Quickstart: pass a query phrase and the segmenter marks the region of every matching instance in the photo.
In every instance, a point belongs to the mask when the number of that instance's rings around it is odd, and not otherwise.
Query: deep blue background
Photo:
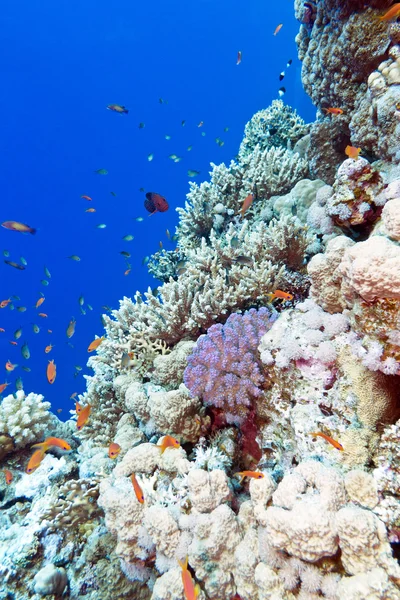
[[[4,372],[0,382],[12,382],[7,391],[13,391],[16,377],[23,377],[25,390],[44,394],[54,409],[63,408],[61,418],[66,418],[72,405],[70,394],[84,391],[88,343],[104,332],[101,322],[102,304],[117,308],[119,299],[157,284],[142,265],[143,257],[157,251],[161,239],[165,248],[174,248],[165,235],[167,227],[173,234],[177,219],[175,207],[183,205],[188,188],[187,169],[201,170],[198,182],[208,178],[209,162],[229,162],[238,151],[245,124],[255,112],[269,105],[281,84],[277,79],[290,57],[294,61],[283,82],[287,90],[285,102],[294,106],[306,120],[312,120],[315,112],[302,90],[294,38],[298,30],[291,0],[272,2],[265,0],[178,0],[143,2],[128,0],[43,0],[39,2],[3,0],[0,24],[1,85],[0,108],[1,198],[0,221],[17,220],[40,229],[35,236],[0,229],[0,250],[10,250],[10,259],[18,261],[21,255],[29,262],[25,271],[18,271],[0,262],[0,301],[16,293],[22,300],[13,304],[28,307],[24,314],[7,308],[0,311],[0,326],[7,331],[0,334],[0,369],[8,359],[20,365],[11,375]],[[162,193],[170,202],[169,212],[148,217],[139,187]],[[51,387],[46,380],[46,365],[51,357],[57,363],[57,380]],[[123,104],[129,108],[129,115],[121,115],[105,110],[109,103]],[[126,277],[121,249],[132,252],[132,272]],[[72,316],[77,319],[76,333],[67,345],[66,329]],[[78,301],[81,293],[94,310],[81,316]],[[24,329],[17,348],[8,343],[20,325]],[[32,357],[25,362],[20,349],[24,341],[28,342]],[[52,275],[49,287],[41,285],[46,264]],[[42,291],[47,299],[38,311],[33,307]],[[175,165],[167,156],[174,153],[185,158]],[[122,241],[123,236],[130,233],[136,237],[131,243]],[[65,258],[73,253],[82,257],[79,263]],[[55,349],[47,356],[43,349],[51,342]],[[109,175],[96,175],[93,170],[107,168]],[[243,53],[242,63],[236,67],[237,50]],[[42,327],[38,335],[33,334],[32,322]],[[276,38],[273,33],[279,22],[284,24]],[[216,136],[226,141],[222,148],[215,143]],[[76,379],[74,364],[84,368]],[[46,320],[36,316],[41,310],[49,315]],[[93,198],[93,203],[80,198],[83,193]],[[95,229],[98,223],[107,223],[107,229]],[[21,370],[22,363],[31,368],[30,374]],[[97,209],[94,214],[84,212],[89,206]],[[144,216],[144,222],[135,222],[135,216]],[[148,163],[147,154],[154,153],[154,160]]]

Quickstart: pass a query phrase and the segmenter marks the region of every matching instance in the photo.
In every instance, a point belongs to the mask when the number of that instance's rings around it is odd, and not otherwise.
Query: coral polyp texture
[[[400,27],[396,16],[385,18],[391,0],[295,0],[295,14],[301,25],[297,39],[304,87],[318,110],[315,122],[306,124],[295,109],[276,99],[247,123],[237,157],[228,164],[211,164],[210,180],[191,184],[183,207],[177,208],[176,250],[160,250],[149,259],[149,270],[160,286],[122,298],[119,308],[103,316],[105,338],[87,362],[94,372],[86,378],[86,391],[78,397],[78,407],[90,405],[90,417],[78,432],[76,410],[65,424],[60,422],[42,396],[20,390],[4,398],[0,406],[0,506],[0,600],[39,600],[44,597],[96,600],[189,600],[187,581],[191,580],[200,600],[399,600],[400,590],[400,165]],[[35,445],[51,435],[68,440],[70,452],[55,448],[45,453],[33,474],[25,471]],[[114,456],[110,444],[118,444]]]
[[[252,399],[261,395],[265,378],[258,354],[257,348],[261,338],[272,324],[271,312],[266,308],[261,308],[257,311],[252,309],[242,314],[232,314],[224,325],[217,324],[210,327],[206,334],[198,340],[195,350],[188,358],[188,365],[184,373],[184,382],[192,394],[201,398],[206,406],[214,406],[224,411],[228,423],[240,424],[252,403]]]

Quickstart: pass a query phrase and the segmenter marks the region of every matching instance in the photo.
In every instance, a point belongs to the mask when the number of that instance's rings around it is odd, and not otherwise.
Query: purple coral
[[[240,424],[246,415],[253,399],[261,394],[261,388],[264,381],[263,368],[257,349],[261,338],[270,328],[276,317],[265,307],[258,310],[251,309],[243,314],[232,313],[224,325],[218,324],[211,326],[206,335],[200,337],[194,351],[188,358],[188,364],[184,373],[184,383],[193,395],[200,396],[206,405],[211,405],[224,410],[227,422]]]

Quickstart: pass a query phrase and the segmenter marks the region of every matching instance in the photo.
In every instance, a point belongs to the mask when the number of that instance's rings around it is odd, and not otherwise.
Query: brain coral
[[[258,311],[251,309],[242,315],[235,313],[230,316],[224,325],[217,324],[210,327],[206,335],[199,338],[196,348],[188,360],[188,365],[184,374],[184,382],[192,394],[201,397],[206,405],[212,405],[225,410],[227,422],[240,424],[251,405],[252,399],[260,395],[264,381],[263,368],[257,354],[257,348],[261,338],[268,330],[272,323],[271,313],[265,306]]]

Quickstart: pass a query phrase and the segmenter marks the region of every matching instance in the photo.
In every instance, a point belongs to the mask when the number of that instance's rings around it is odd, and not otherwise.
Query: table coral
[[[193,395],[201,397],[205,404],[223,408],[228,423],[241,423],[252,403],[252,399],[259,396],[262,392],[263,385],[265,380],[256,350],[262,336],[272,324],[271,311],[262,307],[259,311],[252,309],[242,315],[232,314],[224,325],[214,325],[210,327],[206,335],[200,338],[193,353],[188,357],[188,365],[184,374],[185,384]]]

